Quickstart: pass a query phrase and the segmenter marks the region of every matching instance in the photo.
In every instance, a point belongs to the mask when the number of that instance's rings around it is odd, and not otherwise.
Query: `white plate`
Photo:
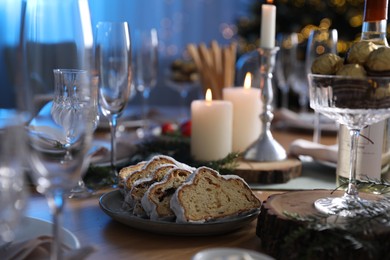
[[[250,223],[258,216],[260,210],[255,210],[251,212],[232,218],[216,221],[204,223],[179,223],[164,221],[154,221],[135,216],[130,212],[122,210],[123,196],[118,189],[102,195],[99,202],[100,206],[104,212],[115,220],[131,227],[150,232],[161,234],[170,235],[193,236],[214,235],[228,233],[237,230]]]
[[[16,231],[15,237],[15,241],[19,241],[31,239],[43,235],[52,236],[52,231],[53,223],[40,219],[26,216],[22,218],[20,226],[21,228]],[[80,244],[76,236],[67,229],[63,228],[62,230],[63,238],[63,243],[70,247],[71,249],[75,249],[80,248]]]
[[[273,260],[274,258],[264,254],[251,250],[236,248],[215,248],[211,249],[207,249],[199,252],[192,257],[192,260]]]

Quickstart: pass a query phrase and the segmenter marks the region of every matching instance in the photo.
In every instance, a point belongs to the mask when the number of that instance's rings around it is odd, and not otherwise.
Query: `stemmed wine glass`
[[[76,110],[87,109],[90,114],[90,120],[92,124],[92,131],[96,130],[99,121],[98,102],[98,76],[89,76],[86,70],[68,69],[55,69],[54,72],[55,85],[54,96],[51,108],[51,112],[55,121],[61,122],[71,111]],[[82,178],[80,178],[77,185],[70,190],[69,198],[84,198],[91,195],[92,191],[87,188]],[[84,90],[79,86],[82,84],[89,84],[90,89]],[[79,89],[81,91],[71,91]]]
[[[288,74],[287,79],[290,86],[293,91],[298,94],[299,98],[300,113],[306,113],[308,108],[309,98],[309,94],[307,78],[307,74],[305,68],[305,47],[307,46],[300,42],[299,43],[298,33],[291,33],[290,37],[290,41],[291,47],[289,54],[289,61],[292,65],[291,69]]]
[[[90,79],[87,72],[81,82],[69,85],[63,83],[81,80],[78,78],[64,78],[70,74],[55,74],[62,79],[55,81],[57,90],[62,91],[63,95],[57,95],[52,104],[48,103],[40,111],[29,123],[26,128],[27,132],[27,148],[29,161],[32,169],[32,175],[37,187],[38,192],[45,194],[53,216],[53,233],[54,239],[51,251],[51,259],[61,259],[62,254],[61,245],[61,217],[65,202],[65,194],[76,185],[87,168],[89,164],[89,158],[88,153],[92,139],[93,133],[93,121],[91,120],[92,108],[91,100],[79,100],[77,97],[81,95],[90,95]]]
[[[337,49],[338,33],[336,29],[319,28],[311,31],[308,39],[306,51],[305,68],[306,73],[309,74],[311,71],[311,67],[314,60],[318,57],[324,54],[329,53],[337,54]],[[321,134],[320,115],[317,111],[314,111],[314,122],[313,141],[319,144]]]
[[[288,95],[289,95],[290,84],[288,80],[288,76],[291,72],[293,64],[291,63],[290,54],[292,47],[296,40],[295,34],[287,33],[279,33],[277,36],[277,42],[280,49],[277,55],[275,63],[275,77],[277,85],[280,90],[281,94],[281,107],[288,109],[289,105]]]
[[[157,81],[158,71],[158,37],[157,30],[153,28],[145,31],[139,30],[135,30],[134,41],[134,77],[136,89],[142,94],[142,117],[144,124],[144,129],[147,124],[147,116],[149,112],[149,99],[151,91],[156,85]]]
[[[341,216],[354,216],[359,213],[364,211],[364,206],[374,205],[374,201],[364,199],[359,197],[358,190],[356,184],[356,170],[358,141],[361,130],[365,127],[376,123],[390,117],[390,78],[386,77],[377,77],[355,78],[343,76],[309,74],[310,98],[310,106],[315,110],[336,121],[341,124],[345,125],[349,131],[351,139],[349,164],[350,168],[348,187],[345,193],[342,197],[330,197],[318,199],[315,203],[315,207],[320,211],[327,214],[337,214]]]
[[[116,157],[116,137],[117,121],[127,105],[131,92],[131,48],[129,28],[127,22],[99,22],[97,26],[96,45],[96,56],[97,68],[99,75],[99,107],[103,115],[108,118],[111,131],[111,164],[110,175],[113,180],[114,186],[116,186],[118,173],[115,165]]]

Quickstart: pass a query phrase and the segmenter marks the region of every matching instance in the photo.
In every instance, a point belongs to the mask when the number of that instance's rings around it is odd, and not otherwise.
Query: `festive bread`
[[[153,173],[155,169],[162,165],[167,164],[175,164],[178,162],[171,157],[162,155],[157,155],[155,156],[154,156],[148,161],[146,163],[141,169],[137,171],[133,171],[132,173],[127,176],[125,183],[125,191],[126,193],[130,191],[135,181],[136,181],[143,178],[148,177]]]
[[[170,206],[176,217],[176,223],[194,222],[201,223],[211,220],[237,216],[242,213],[251,211],[260,208],[261,204],[260,200],[255,196],[250,188],[243,179],[235,175],[221,175],[216,171],[207,167],[200,167],[189,177],[187,181],[176,190],[170,202]]]
[[[142,168],[146,163],[146,161],[142,161],[138,163],[137,164],[128,166],[121,169],[118,174],[118,187],[120,190],[123,195],[125,192],[124,187],[125,189],[125,186],[126,178],[134,172],[141,170]]]
[[[188,178],[192,172],[185,169],[179,168],[171,169],[162,181],[152,184],[143,197],[141,201],[142,206],[145,211],[147,215],[152,220],[174,220],[175,216],[174,212],[170,209],[170,201],[172,196],[178,187],[180,187],[184,181]]]
[[[146,178],[140,179],[134,182],[133,186],[129,193],[126,194],[125,200],[133,209],[133,215],[143,217],[147,216],[141,204],[141,199],[152,184],[161,181],[168,173],[172,169],[178,167],[173,164],[165,164],[158,167],[150,176]]]

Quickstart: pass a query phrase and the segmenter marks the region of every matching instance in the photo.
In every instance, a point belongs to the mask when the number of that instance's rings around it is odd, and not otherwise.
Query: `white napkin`
[[[298,156],[302,155],[311,157],[315,160],[320,161],[333,163],[337,163],[338,155],[338,144],[332,145],[325,145],[309,141],[302,139],[298,139],[290,144],[289,151],[290,155]]]
[[[27,240],[8,243],[0,246],[0,251],[1,259],[6,260],[11,260],[38,259],[36,260],[49,259],[50,257],[50,253],[51,243],[53,242],[53,238],[49,236],[40,236],[35,238]],[[74,260],[85,259],[89,255],[95,251],[95,247],[89,246],[85,247],[76,249],[72,249],[65,245],[63,245],[64,257],[65,260]]]

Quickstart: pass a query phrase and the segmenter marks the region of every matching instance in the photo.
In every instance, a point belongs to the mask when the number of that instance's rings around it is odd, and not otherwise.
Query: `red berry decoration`
[[[171,123],[167,122],[169,123],[164,123],[161,127],[162,134],[170,134],[174,133],[177,129],[177,126],[175,124]]]
[[[191,120],[187,121],[181,124],[180,129],[182,135],[188,137],[192,136],[191,135],[191,121],[189,121]]]

